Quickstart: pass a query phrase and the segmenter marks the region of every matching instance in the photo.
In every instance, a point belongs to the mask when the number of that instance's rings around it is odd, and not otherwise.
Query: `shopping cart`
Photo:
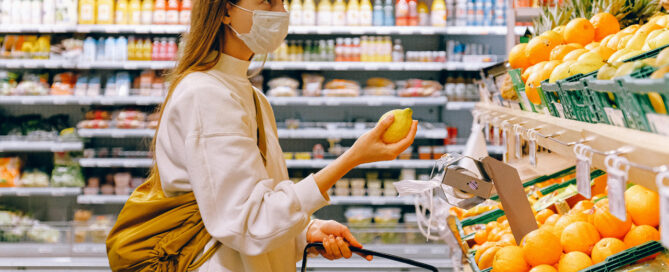
[[[418,267],[435,272],[439,272],[437,268],[428,264],[423,263],[401,257],[379,252],[358,248],[350,246],[351,252],[356,252],[365,255],[370,255],[384,258],[407,264]],[[303,253],[301,272],[305,272],[307,268],[307,256],[309,248],[318,248],[323,249],[323,245],[320,241],[316,243],[311,243],[306,246]]]

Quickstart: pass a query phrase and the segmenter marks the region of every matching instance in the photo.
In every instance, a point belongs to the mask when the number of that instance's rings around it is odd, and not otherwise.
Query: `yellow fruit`
[[[560,25],[562,26],[558,26],[552,29],[552,31],[563,37],[563,34],[565,27],[564,25]]]
[[[609,13],[603,12],[604,13],[599,13],[593,16],[590,20],[594,28],[595,33],[594,40],[596,41],[600,41],[609,35],[616,33],[620,31],[620,26],[618,20],[613,15]]]
[[[623,240],[625,244],[628,248],[634,247],[645,243],[651,241],[656,241],[661,239],[659,231],[655,228],[651,226],[647,225],[641,225],[632,228],[625,236]]]
[[[530,66],[530,62],[525,53],[525,51],[527,44],[525,43],[520,43],[522,44],[515,45],[512,49],[509,54],[509,62],[510,66],[514,69],[525,69]]]
[[[590,51],[591,51],[596,48],[600,46],[600,43],[598,42],[592,42],[590,43],[584,47],[586,49]]]
[[[528,272],[530,269],[529,265],[525,262],[523,255],[523,249],[517,246],[507,246],[497,251],[495,256],[492,267],[494,272]]]
[[[609,63],[616,63],[620,57],[632,51],[628,49],[625,49],[617,51],[610,56],[607,61]]]
[[[572,60],[573,61],[566,61],[555,67],[552,72],[549,78],[549,82],[552,83],[557,82],[555,81],[560,80],[568,77],[572,75],[569,73],[569,69],[572,64],[576,62]]]
[[[586,74],[597,70],[602,67],[605,63],[603,61],[599,62],[595,62],[595,60],[591,59],[586,59],[588,60],[578,61],[569,66],[571,67],[570,68],[569,73],[573,75],[580,74]]]
[[[659,34],[655,37],[654,38],[649,40],[648,43],[650,49],[655,49],[663,46],[667,44],[669,44],[669,31],[663,31],[663,32]]]
[[[574,50],[565,55],[565,56],[563,59],[563,61],[574,60],[574,61],[578,59],[579,56],[583,54],[588,52],[588,50],[584,49],[578,49]]]
[[[592,251],[592,260],[593,264],[595,264],[604,261],[608,257],[615,254],[620,252],[626,249],[626,245],[620,240],[615,238],[604,238],[597,242]]]
[[[544,209],[544,210],[537,212],[537,214],[535,217],[538,223],[544,224],[546,220],[549,217],[555,214],[552,210],[548,209]]]
[[[563,44],[564,42],[562,35],[561,35],[557,32],[550,30],[549,30],[539,35],[548,39],[553,43],[557,45]]]
[[[583,47],[578,44],[565,44],[563,45],[559,45],[557,46],[551,51],[550,60],[561,60],[570,52],[577,49],[581,49]]]
[[[527,96],[529,101],[536,105],[542,104],[541,103],[541,97],[540,97],[538,88],[540,87],[541,83],[544,79],[542,73],[536,73],[536,72],[530,76],[526,82],[525,88],[525,92]]]
[[[620,38],[617,48],[617,50],[622,50],[620,49],[626,48],[626,46],[631,39],[632,39],[634,35],[630,34],[632,35],[626,35]]]
[[[554,226],[560,218],[561,216],[557,214],[555,214],[550,216],[549,216],[544,223],[544,225],[552,225]]]
[[[662,15],[664,16],[660,16],[656,22],[655,20],[656,24],[657,24],[664,27],[669,27],[669,15]]]
[[[535,266],[543,264],[552,265],[558,262],[562,253],[562,246],[558,237],[557,237],[551,232],[544,229],[537,229],[527,234],[523,239],[521,245],[525,260],[530,266]]]
[[[667,114],[666,106],[661,97],[659,93],[651,92],[647,94],[651,104],[655,112],[661,114]],[[666,68],[665,67],[664,71],[659,71],[666,73],[668,69]]]
[[[553,233],[556,237],[560,237],[560,233],[558,233],[554,225],[543,224],[539,229]]]
[[[553,266],[547,265],[540,265],[538,266],[534,267],[528,272],[559,272]]]
[[[477,264],[480,269],[486,269],[492,266],[494,259],[494,258],[496,254],[502,247],[498,246],[494,246],[488,249],[481,255]]]
[[[620,31],[621,33],[626,34],[632,34],[636,32],[641,26],[637,24],[633,24],[635,25],[631,25]]]
[[[655,192],[639,185],[635,185],[626,190],[625,195],[625,201],[627,212],[631,215],[633,222],[637,225],[649,225],[656,228],[659,224],[659,195]]]
[[[647,35],[645,42],[644,40],[644,45],[649,47],[647,48],[650,49],[649,41],[653,39],[663,32],[667,31],[667,29],[655,29],[657,30],[653,30],[650,34]]]
[[[407,136],[412,126],[412,111],[410,108],[406,108],[402,110],[397,109],[389,111],[382,116],[379,121],[380,122],[392,114],[394,117],[394,122],[390,125],[382,136],[382,140],[386,143],[395,143],[401,140]]]
[[[570,252],[563,255],[559,262],[558,267],[558,272],[577,272],[583,269],[593,265],[593,262],[587,254],[580,252],[576,251],[574,252]]]
[[[594,52],[598,54],[603,58],[601,59],[607,60],[615,51],[605,46],[601,45],[600,46],[590,51],[593,52]]]
[[[605,45],[611,49],[614,50],[619,50],[617,49],[618,43],[619,43],[621,38],[627,35],[631,35],[632,34],[627,34],[622,32],[618,32],[611,37]],[[603,42],[602,45],[604,45]]]
[[[565,43],[578,43],[584,46],[588,44],[594,40],[595,36],[595,30],[591,22],[584,18],[577,18],[570,21],[565,28],[563,35]]]
[[[668,65],[669,65],[669,48],[664,48],[666,49],[661,50],[659,54],[657,55],[656,60],[657,58],[656,63],[657,67],[662,67]]]
[[[474,239],[477,244],[482,244],[486,242],[488,233],[487,230],[483,229],[485,230],[480,230],[475,233]]]
[[[525,49],[525,53],[531,64],[535,64],[540,62],[549,60],[551,51],[555,46],[559,45],[559,43],[556,43],[554,39],[544,36],[535,37],[530,41]]]
[[[608,80],[613,78],[616,72],[617,68],[611,64],[607,63],[603,67],[602,66],[598,72],[597,77],[597,79],[604,80]]]
[[[603,202],[603,204],[598,206],[595,213],[594,218],[594,225],[599,232],[602,237],[611,237],[620,239],[624,237],[626,233],[630,230],[632,223],[631,217],[628,213],[626,222],[620,220],[609,212],[608,199],[604,199],[597,203]]]
[[[483,253],[490,248],[491,248],[497,245],[497,243],[493,242],[486,242],[480,246],[477,250],[474,257],[476,263],[478,263]]]
[[[579,251],[588,254],[590,254],[594,245],[601,239],[601,237],[596,228],[591,224],[587,222],[574,222],[566,227],[562,232],[561,237],[561,241],[564,251],[567,252]]]

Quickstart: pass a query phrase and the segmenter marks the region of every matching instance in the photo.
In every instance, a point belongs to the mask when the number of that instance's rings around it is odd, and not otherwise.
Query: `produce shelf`
[[[414,197],[389,197],[385,196],[381,197],[363,196],[330,196],[330,203],[333,205],[414,205]]]
[[[446,109],[449,110],[469,110],[473,109],[478,102],[460,101],[454,101],[452,102],[448,102],[446,105]]]
[[[79,151],[83,150],[83,143],[78,141],[74,142],[45,141],[32,141],[10,140],[2,140],[0,143],[0,152],[56,152],[75,151]]]
[[[427,169],[432,168],[434,164],[434,160],[394,160],[392,161],[388,161],[369,163],[358,166],[357,168],[376,168],[380,169],[397,168],[406,168]],[[322,160],[286,160],[287,166],[289,168],[322,168],[333,162],[334,160],[324,159]]]
[[[81,167],[94,168],[113,168],[117,167],[130,168],[148,168],[152,167],[153,163],[153,159],[145,158],[83,158],[78,160]]]
[[[362,96],[358,97],[268,97],[269,102],[275,106],[408,106],[440,106],[447,105],[447,98],[443,96],[437,97],[405,97],[383,96]]]
[[[104,205],[111,204],[120,205],[125,204],[129,197],[128,195],[79,195],[77,198],[77,204],[91,204]]]
[[[0,196],[24,196],[28,197],[33,196],[73,196],[81,194],[82,189],[78,187],[42,187],[38,188],[26,187],[9,187],[7,188],[0,188]]]

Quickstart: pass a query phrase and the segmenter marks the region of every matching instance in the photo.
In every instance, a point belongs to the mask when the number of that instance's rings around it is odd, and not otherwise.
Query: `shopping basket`
[[[438,272],[437,268],[428,264],[423,263],[397,256],[388,254],[355,247],[349,246],[351,252],[359,253],[365,255],[370,255],[384,258],[392,260],[414,266],[418,267],[423,268],[430,271]],[[318,248],[323,249],[323,245],[320,241],[316,243],[311,243],[306,246],[303,253],[301,271],[305,272],[307,268],[307,256],[309,248]]]

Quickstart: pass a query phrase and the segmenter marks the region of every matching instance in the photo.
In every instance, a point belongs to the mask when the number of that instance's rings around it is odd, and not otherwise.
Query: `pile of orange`
[[[636,184],[625,191],[628,218],[623,222],[609,212],[608,199],[586,200],[579,201],[564,215],[555,214],[552,209],[545,209],[535,213],[535,218],[540,228],[529,233],[517,244],[513,238],[508,222],[504,216],[495,221],[486,224],[484,228],[476,232],[475,237],[476,244],[473,248],[477,250],[474,258],[479,268],[484,269],[492,266],[494,272],[576,272],[582,269],[603,261],[608,257],[632,247],[654,240],[660,240],[660,234],[657,228],[659,224],[659,195],[653,191]]]

